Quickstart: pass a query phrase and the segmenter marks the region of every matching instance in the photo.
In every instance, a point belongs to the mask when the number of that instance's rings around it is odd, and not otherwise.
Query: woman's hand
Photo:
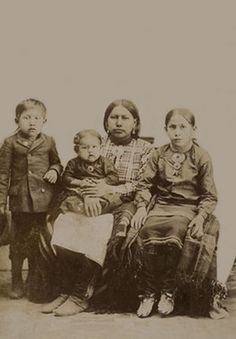
[[[201,239],[204,233],[203,229],[204,219],[201,215],[197,215],[190,223],[188,226],[189,230],[190,228],[190,233],[191,237],[196,239],[199,240]]]
[[[132,227],[137,230],[141,228],[141,227],[144,223],[147,217],[147,212],[146,207],[142,207],[138,208],[131,221],[131,227]]]
[[[93,197],[85,196],[84,201],[84,206],[86,215],[90,217],[95,217],[101,214],[102,210],[102,205],[101,207],[100,199],[98,198]]]
[[[100,197],[110,193],[113,193],[112,186],[105,183],[104,180],[102,180],[97,183],[92,183],[88,186],[81,189],[81,192],[83,196],[89,196],[96,197]]]

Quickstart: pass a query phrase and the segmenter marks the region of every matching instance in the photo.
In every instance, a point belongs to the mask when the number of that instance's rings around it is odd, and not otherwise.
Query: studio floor
[[[17,300],[10,300],[8,297],[8,291],[10,287],[10,271],[0,271],[0,339],[7,339],[81,339],[139,339],[143,338],[148,339],[207,339],[211,338],[218,339],[234,339],[236,331],[236,266],[233,270],[228,282],[229,290],[229,296],[225,304],[229,311],[230,317],[219,320],[212,320],[209,318],[203,318],[197,319],[181,316],[165,318],[161,318],[156,314],[149,318],[144,319],[140,319],[134,314],[113,314],[99,315],[91,313],[83,313],[69,317],[57,317],[40,313],[41,305],[31,303],[25,299]]]

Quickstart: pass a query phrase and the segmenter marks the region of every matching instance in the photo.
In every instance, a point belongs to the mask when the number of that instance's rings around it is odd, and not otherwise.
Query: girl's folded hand
[[[147,217],[147,212],[146,207],[141,207],[139,208],[138,208],[131,221],[131,227],[132,227],[137,230],[141,228],[145,221]]]
[[[190,230],[190,234],[192,237],[193,238],[200,240],[202,237],[204,233],[203,229],[204,219],[201,215],[197,215],[190,223],[188,226],[188,227]]]

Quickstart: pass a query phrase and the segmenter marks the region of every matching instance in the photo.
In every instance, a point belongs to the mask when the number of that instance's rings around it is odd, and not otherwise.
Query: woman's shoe
[[[57,316],[68,316],[77,314],[82,312],[88,308],[88,304],[87,301],[74,296],[69,296],[69,298],[59,307],[53,311],[54,315]]]
[[[155,298],[155,294],[153,292],[153,294],[141,296],[141,301],[139,307],[137,311],[137,316],[140,318],[144,318],[148,317],[151,313],[156,300]]]
[[[160,300],[158,304],[158,311],[161,315],[165,316],[171,314],[173,312],[175,303],[174,302],[173,294],[165,292],[161,294]]]
[[[58,297],[51,302],[44,305],[43,306],[41,310],[42,313],[46,313],[47,314],[51,313],[59,307],[67,300],[69,296],[65,294],[60,294]]]

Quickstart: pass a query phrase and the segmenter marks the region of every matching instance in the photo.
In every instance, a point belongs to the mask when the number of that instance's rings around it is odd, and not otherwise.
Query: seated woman
[[[100,200],[103,197],[118,195],[123,203],[133,199],[138,178],[147,159],[150,153],[151,145],[146,141],[139,139],[140,121],[138,110],[132,102],[127,100],[116,100],[107,107],[104,117],[104,127],[108,135],[102,147],[102,156],[112,161],[118,172],[118,184],[115,185],[110,182],[99,181],[97,182],[83,182],[83,186],[80,187],[80,192],[84,197],[89,196],[89,199],[84,199],[85,209],[87,215],[99,218],[102,210]],[[79,243],[80,235],[78,231],[81,227],[80,223],[83,223],[86,232],[86,224],[90,224],[92,218],[84,216],[78,216],[78,212],[64,210],[64,214],[59,216],[55,221],[54,228],[53,240],[57,245],[56,249],[59,272],[56,284],[59,285],[59,297],[43,307],[42,312],[47,313],[53,313],[58,316],[72,315],[81,312],[87,308],[87,300],[92,297],[96,277],[101,270],[102,262],[88,256],[82,248],[82,243],[80,249],[74,247],[70,244],[59,244],[58,239],[55,241],[56,234],[60,228],[60,239],[63,239],[62,234],[64,229],[64,237],[67,237],[68,229],[68,225],[77,229],[77,236],[71,240],[71,243]],[[126,204],[122,204],[115,214],[115,224],[112,233],[112,239],[122,235],[125,239],[127,225],[133,216],[132,211]],[[96,233],[100,237],[103,225],[96,224],[96,218],[94,218],[95,227],[94,232],[96,239]],[[90,234],[88,225],[88,240],[86,244],[88,249],[94,246],[89,243]],[[104,237],[103,241],[105,245],[108,239]],[[68,200],[64,207],[68,208]],[[126,215],[126,219],[121,217]],[[75,206],[73,197],[73,206]]]
[[[158,302],[157,310],[163,317],[173,312],[181,286],[177,278],[180,264],[186,268],[184,256],[193,255],[193,251],[188,251],[188,243],[200,243],[208,227],[208,232],[215,239],[219,231],[211,220],[217,201],[217,197],[211,160],[207,152],[195,142],[194,136],[195,128],[195,119],[192,113],[186,109],[174,109],[167,114],[165,120],[165,127],[170,143],[154,150],[145,169],[141,180],[138,184],[135,199],[137,210],[131,222],[132,227],[139,228],[143,225],[139,234],[143,247],[143,280],[140,306],[137,311],[138,317],[146,317],[151,314],[154,304]],[[146,208],[151,198],[150,188],[155,188],[156,194],[155,204],[152,210],[148,213]],[[194,258],[188,258],[189,267],[194,267]],[[211,259],[213,260],[216,241],[210,250],[212,254]],[[211,270],[209,264],[204,276]],[[210,294],[206,294],[205,298],[211,298]],[[210,311],[210,301],[209,306],[208,311]]]

